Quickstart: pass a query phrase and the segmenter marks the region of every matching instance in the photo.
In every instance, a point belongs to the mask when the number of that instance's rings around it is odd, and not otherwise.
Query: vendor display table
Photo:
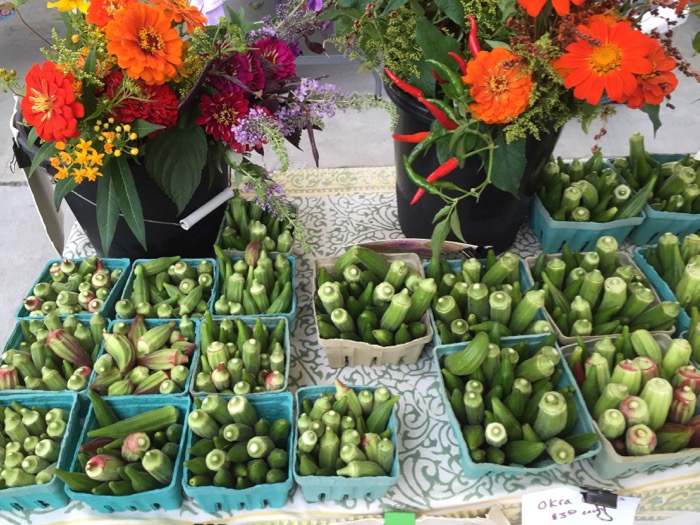
[[[450,429],[438,389],[438,372],[432,362],[432,350],[426,348],[418,364],[330,369],[315,334],[311,302],[311,263],[313,256],[334,256],[351,244],[401,238],[397,223],[393,176],[393,168],[358,168],[354,169],[293,171],[281,178],[307,229],[313,254],[303,254],[296,246],[298,315],[293,329],[290,385],[293,390],[299,386],[332,383],[336,377],[347,383],[385,385],[401,397],[398,407],[398,433],[401,473],[398,484],[382,499],[374,501],[352,500],[307,504],[298,488],[283,509],[223,511],[213,515],[202,512],[193,502],[185,498],[179,511],[105,515],[98,513],[76,501],[62,509],[27,512],[0,512],[0,523],[16,525],[29,523],[33,525],[79,523],[132,524],[141,523],[175,524],[290,523],[338,523],[395,510],[442,516],[462,517],[482,514],[493,505],[500,505],[512,523],[520,523],[520,496],[525,492],[562,485],[607,487],[621,494],[642,498],[636,520],[676,523],[696,523],[700,512],[700,463],[650,471],[609,481],[602,480],[595,472],[589,460],[538,475],[522,476],[501,475],[469,481],[462,473],[455,437]],[[522,227],[512,251],[521,256],[532,256],[541,249],[528,224]],[[84,237],[74,233],[66,246],[66,256],[77,257],[86,255],[91,249]]]

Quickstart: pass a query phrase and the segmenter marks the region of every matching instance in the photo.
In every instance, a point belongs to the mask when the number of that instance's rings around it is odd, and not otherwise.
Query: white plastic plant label
[[[590,525],[600,523],[604,523],[612,525],[633,525],[635,520],[635,513],[641,499],[621,496],[617,497],[617,508],[611,508],[584,502],[584,490],[571,487],[562,487],[525,494],[522,499],[522,525],[540,525],[544,523],[568,525]]]

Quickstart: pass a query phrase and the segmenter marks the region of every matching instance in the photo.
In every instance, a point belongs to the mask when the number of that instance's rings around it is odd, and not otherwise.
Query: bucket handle
[[[235,195],[231,188],[227,188],[187,216],[180,220],[179,224],[182,229],[186,231],[212,212],[221,205],[228,201]]]

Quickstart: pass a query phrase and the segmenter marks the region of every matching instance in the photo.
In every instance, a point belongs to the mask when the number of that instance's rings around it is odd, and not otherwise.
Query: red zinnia
[[[244,54],[234,53],[224,58],[216,59],[208,78],[208,83],[218,91],[235,91],[243,89],[240,84],[254,91],[251,87],[253,79],[253,73],[251,70],[251,64]],[[235,82],[230,79],[235,79]]]
[[[251,83],[249,86],[252,91],[256,92],[262,90],[265,85],[265,77],[263,69],[259,58],[252,52],[248,52],[246,56],[248,60],[250,66],[250,70],[252,74],[252,78]]]
[[[35,63],[25,77],[26,94],[20,103],[23,115],[28,124],[34,127],[39,138],[43,140],[57,142],[66,142],[71,138],[79,137],[77,127],[78,119],[84,116],[84,106],[76,100],[73,84],[74,78],[72,74],[64,74],[51,62],[45,62],[41,66]]]
[[[204,126],[205,132],[216,140],[226,142],[231,149],[242,153],[246,149],[236,141],[232,128],[239,119],[246,116],[248,112],[248,102],[242,91],[216,93],[211,97],[206,95],[202,96],[199,106],[202,115],[196,119],[196,123]]]
[[[634,29],[626,22],[619,22],[611,26],[600,21],[594,21],[589,25],[579,25],[576,30],[583,35],[566,47],[566,54],[553,63],[564,79],[564,83],[567,88],[574,88],[574,97],[585,100],[594,105],[599,102],[604,91],[613,102],[625,102],[638,86],[637,75],[645,75],[652,72],[652,65],[647,56],[651,49],[651,38]]]
[[[668,94],[669,94],[678,86],[678,80],[672,71],[676,67],[676,62],[673,58],[668,56],[658,41],[654,39],[651,52],[647,57],[650,61],[652,65],[652,72],[648,74],[642,75],[638,77],[639,82],[636,89],[630,96],[626,104],[630,108],[637,109],[645,104],[656,105],[660,104]]]
[[[285,42],[276,38],[267,38],[259,41],[252,44],[253,52],[259,57],[264,59],[272,64],[271,71],[271,75],[274,80],[280,80],[295,75],[295,55]]]
[[[114,109],[113,115],[116,120],[122,123],[130,123],[137,119],[141,119],[153,124],[164,126],[168,128],[172,127],[177,123],[178,117],[177,109],[178,105],[178,100],[172,89],[166,85],[148,85],[141,81],[136,81],[142,91],[137,99],[124,99]],[[111,98],[115,96],[123,80],[123,73],[119,71],[114,71],[105,79],[106,95]]]

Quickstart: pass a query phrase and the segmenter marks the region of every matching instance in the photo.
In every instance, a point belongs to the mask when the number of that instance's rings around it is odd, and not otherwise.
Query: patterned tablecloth
[[[344,247],[357,243],[402,238],[398,228],[394,189],[393,168],[357,168],[336,170],[303,170],[291,172],[284,180],[309,234],[313,254],[298,254],[297,289],[299,309],[293,332],[290,384],[293,391],[297,386],[332,383],[335,378],[354,384],[383,384],[401,396],[398,411],[401,474],[398,484],[382,499],[373,501],[355,500],[307,504],[298,488],[284,508],[205,514],[186,497],[179,511],[104,515],[97,513],[77,501],[62,509],[30,512],[0,512],[0,523],[16,525],[27,523],[34,525],[79,523],[140,524],[150,523],[187,525],[195,523],[217,524],[272,523],[288,524],[345,522],[396,509],[439,516],[464,517],[482,514],[493,505],[500,504],[512,523],[520,523],[520,496],[525,492],[563,485],[609,487],[621,494],[643,498],[636,517],[640,521],[665,521],[688,524],[700,522],[700,463],[624,477],[611,482],[600,479],[589,460],[542,474],[523,476],[499,475],[470,481],[462,474],[455,437],[451,431],[438,390],[438,372],[433,365],[431,351],[426,350],[416,365],[405,365],[330,369],[315,334],[311,304],[311,262],[314,256],[331,256],[342,252]],[[524,224],[512,249],[521,256],[535,255],[541,249],[528,224]],[[66,256],[82,256],[92,251],[83,233],[75,229],[66,249]]]

